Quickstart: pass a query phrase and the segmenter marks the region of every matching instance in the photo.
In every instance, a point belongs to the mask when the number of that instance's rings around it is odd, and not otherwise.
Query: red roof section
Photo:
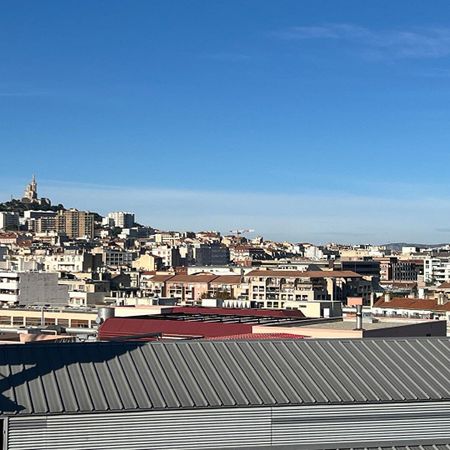
[[[450,302],[442,305],[438,304],[437,300],[433,299],[406,298],[400,297],[395,297],[390,299],[387,303],[382,296],[373,306],[378,308],[395,309],[407,309],[418,310],[441,311],[450,311]]]
[[[210,283],[213,285],[228,284],[240,284],[242,281],[242,277],[239,275],[220,275]]]
[[[99,328],[99,339],[104,340],[132,336],[135,338],[139,335],[155,333],[162,333],[163,335],[205,337],[227,336],[251,333],[253,325],[249,324],[235,323],[211,323],[175,320],[166,320],[139,318],[108,318]],[[151,337],[143,337],[139,340],[155,340]]]
[[[307,271],[285,270],[254,270],[245,275],[251,277],[263,277],[286,278],[362,278],[362,276],[352,271]]]
[[[197,274],[188,275],[182,274],[178,274],[169,279],[168,281],[175,283],[183,282],[186,283],[208,283],[217,278],[219,276],[207,273],[201,273]]]

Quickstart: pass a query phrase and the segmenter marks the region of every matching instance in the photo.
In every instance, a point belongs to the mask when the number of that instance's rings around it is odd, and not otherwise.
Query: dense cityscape
[[[395,244],[383,245],[358,245],[298,243],[265,241],[263,237],[247,237],[253,230],[234,230],[224,235],[216,231],[164,231],[138,224],[132,212],[111,212],[102,218],[98,213],[62,207],[52,208],[51,200],[38,196],[37,181],[34,177],[26,187],[22,198],[1,204],[4,211],[0,212],[1,324],[14,326],[65,325],[91,328],[96,309],[102,306],[203,306],[291,310],[298,311],[310,318],[328,318],[352,316],[353,309],[348,303],[348,298],[361,297],[367,322],[383,323],[383,317],[411,323],[425,319],[448,319],[450,308],[447,304],[450,291],[450,246],[420,247]],[[90,312],[84,320],[80,320],[80,311]],[[65,319],[58,319],[57,308],[63,311]],[[72,311],[78,319],[69,317]],[[36,311],[39,306],[43,314]]]
[[[450,188],[446,175],[450,162],[450,12],[448,0],[136,0],[0,0],[0,450],[450,450]]]

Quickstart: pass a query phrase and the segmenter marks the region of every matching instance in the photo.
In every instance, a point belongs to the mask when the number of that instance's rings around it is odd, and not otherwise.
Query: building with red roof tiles
[[[203,296],[207,296],[208,294],[210,283],[219,276],[208,273],[200,273],[192,275],[177,274],[166,281],[166,295],[169,297],[175,297],[180,298],[182,302],[189,303],[194,303],[200,300]]]
[[[372,312],[374,316],[402,318],[409,319],[444,319],[448,320],[450,316],[450,303],[448,298],[444,293],[440,293],[437,299],[405,298],[401,297],[391,297],[387,295],[381,298],[373,305]]]
[[[347,296],[360,296],[364,298],[366,303],[370,303],[371,285],[370,281],[364,280],[362,276],[352,271],[310,271],[288,270],[251,270],[244,278],[248,285],[248,296],[250,301],[266,308],[307,308],[313,302],[325,302],[327,306],[318,304],[318,310],[313,314],[321,316],[325,308],[330,309],[332,315],[337,314],[341,303],[346,301]]]

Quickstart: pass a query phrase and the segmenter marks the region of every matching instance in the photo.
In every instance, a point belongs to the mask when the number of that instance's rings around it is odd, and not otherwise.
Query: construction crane
[[[247,233],[251,233],[255,231],[254,229],[238,229],[236,230],[230,230],[229,232],[234,234],[236,238],[241,236],[241,234]]]

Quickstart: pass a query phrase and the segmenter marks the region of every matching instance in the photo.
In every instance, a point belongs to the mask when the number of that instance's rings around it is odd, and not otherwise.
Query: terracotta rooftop
[[[387,303],[384,298],[380,298],[373,306],[378,308],[397,309],[407,309],[418,310],[441,311],[450,311],[450,302],[443,305],[438,304],[437,300],[433,299],[405,298],[401,297],[395,297],[390,299]]]
[[[198,273],[200,274],[188,275],[182,274],[178,274],[174,276],[170,279],[170,282],[174,282],[201,283],[208,283],[217,278],[219,276],[208,273]]]
[[[294,278],[348,278],[361,278],[362,276],[352,271],[307,271],[285,270],[255,270],[248,273],[247,276],[256,277],[277,277],[281,278],[285,277]]]
[[[172,274],[156,274],[149,280],[152,282],[164,282],[174,277],[176,275]]]
[[[239,275],[223,275],[218,277],[212,281],[212,284],[240,284],[242,281],[242,277]]]

